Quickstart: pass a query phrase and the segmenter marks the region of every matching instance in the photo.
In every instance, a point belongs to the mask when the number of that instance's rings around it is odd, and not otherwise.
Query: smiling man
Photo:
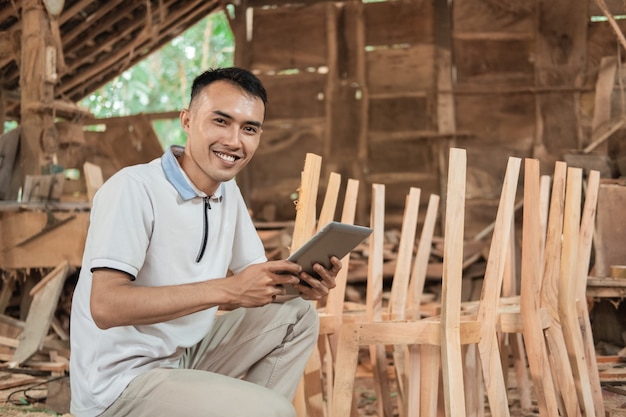
[[[194,80],[189,108],[181,111],[180,120],[188,139],[185,147],[172,146],[162,157],[147,164],[128,167],[113,175],[100,189],[94,199],[81,271],[72,302],[70,375],[71,387],[71,413],[76,416],[141,416],[266,417],[296,415],[290,403],[318,334],[318,315],[309,301],[325,296],[334,285],[341,263],[335,256],[330,269],[315,265],[320,281],[301,271],[299,266],[286,260],[269,262],[234,178],[252,158],[260,142],[267,98],[261,82],[250,72],[235,67],[207,71]],[[283,284],[296,284],[302,296],[283,303],[272,302],[285,292]],[[216,317],[219,305],[236,308]]]

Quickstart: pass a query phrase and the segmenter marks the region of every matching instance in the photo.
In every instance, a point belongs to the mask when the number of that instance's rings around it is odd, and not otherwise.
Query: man
[[[315,265],[321,281],[305,273],[297,264],[286,261],[268,261],[234,178],[248,164],[259,144],[267,99],[263,86],[251,72],[236,68],[209,70],[194,80],[189,108],[182,111],[179,118],[187,137],[186,148],[174,146],[153,162],[123,169],[110,178],[95,196],[80,276],[74,293],[71,318],[71,347],[70,374],[72,397],[71,413],[77,417],[96,416],[183,416],[250,417],[293,416],[292,398],[318,334],[318,315],[308,300],[323,298],[333,286],[342,262],[333,256],[331,270]],[[284,284],[296,285],[302,296],[283,303],[272,302],[285,292]],[[237,308],[216,317],[216,311],[222,304]]]

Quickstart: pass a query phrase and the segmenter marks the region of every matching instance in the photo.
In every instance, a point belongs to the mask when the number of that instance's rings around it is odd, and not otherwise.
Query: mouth
[[[241,157],[234,155],[226,154],[221,152],[217,152],[217,151],[213,153],[219,158],[227,162],[232,163],[240,159],[241,159]]]

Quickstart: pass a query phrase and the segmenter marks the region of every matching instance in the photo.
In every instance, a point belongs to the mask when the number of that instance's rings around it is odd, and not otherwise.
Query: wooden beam
[[[145,58],[147,54],[139,52],[148,47],[152,52],[171,40],[174,36],[171,31],[157,33],[156,38],[153,33],[144,32],[139,36],[130,41],[126,46],[122,47],[114,53],[109,55],[95,70],[86,71],[81,77],[76,77],[70,82],[63,84],[59,87],[60,92],[70,97],[83,95],[85,91],[91,91],[96,88],[93,83],[86,83],[86,80],[94,79],[95,74],[102,74],[102,68],[110,68],[113,70],[108,73],[104,73],[99,79],[98,84],[103,84],[114,76],[120,73],[122,68],[128,68]],[[190,21],[196,21],[205,16],[208,12],[212,12],[219,5],[214,1],[208,6],[202,7],[198,7],[196,3],[190,2],[187,8],[177,8],[175,12],[170,14],[169,19],[169,27],[180,25],[181,30],[188,25]],[[110,43],[119,42],[119,37],[115,37]],[[98,59],[95,55],[93,59]]]
[[[72,266],[81,266],[82,257],[89,219],[89,212],[63,213],[54,213],[58,218],[62,220],[75,215],[73,219],[45,233],[41,233],[46,227],[48,215],[44,212],[0,212],[0,230],[2,230],[2,240],[0,244],[0,268],[5,269],[36,268],[52,268],[64,260],[68,260]],[[38,237],[20,246],[16,246],[19,242],[38,233]],[[34,252],[38,256],[33,256]]]
[[[41,2],[37,0],[24,0],[22,8],[22,18],[23,28],[22,39],[20,84],[22,96],[21,108],[22,126],[20,141],[21,145],[20,154],[23,175],[40,174],[40,167],[45,164],[50,150],[44,151],[41,140],[45,128],[51,125],[53,121],[51,114],[46,114],[35,111],[28,107],[34,103],[49,101],[53,95],[53,85],[45,81],[50,70],[47,66],[46,57],[50,46],[46,40],[50,38],[48,16]]]

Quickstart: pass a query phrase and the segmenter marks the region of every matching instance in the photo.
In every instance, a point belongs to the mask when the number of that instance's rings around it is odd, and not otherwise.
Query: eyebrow
[[[223,112],[219,110],[214,110],[213,113],[222,117],[226,118],[230,120],[235,120],[232,116],[227,113]],[[262,126],[262,123],[258,121],[250,120],[244,122],[244,124],[255,126],[259,128],[263,127]]]

